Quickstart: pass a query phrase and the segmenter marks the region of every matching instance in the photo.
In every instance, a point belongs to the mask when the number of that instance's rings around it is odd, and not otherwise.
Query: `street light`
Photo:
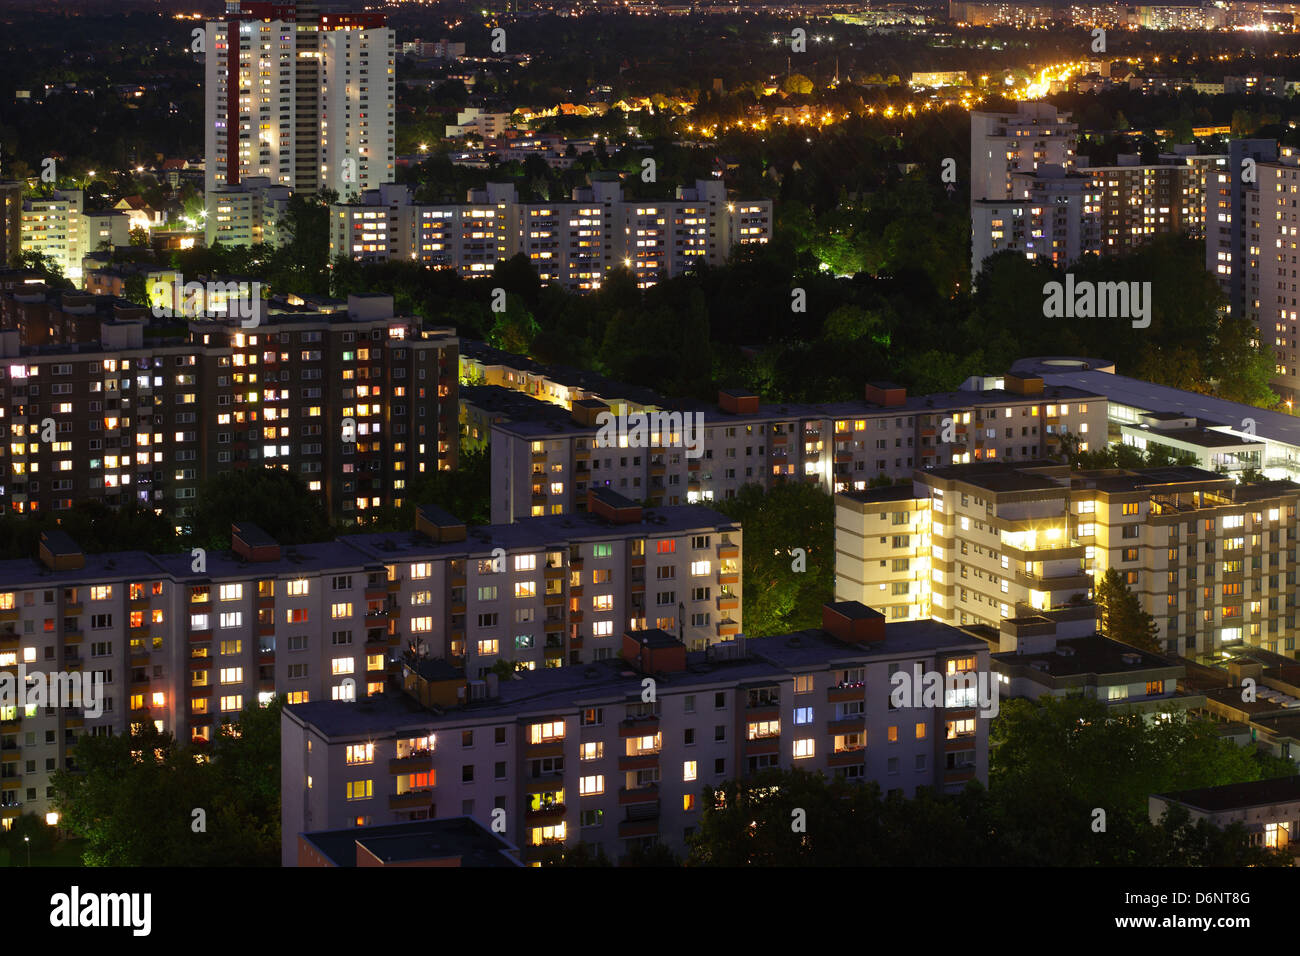
[[[27,854],[27,866],[30,867],[31,866],[30,857],[30,837],[25,835],[23,839],[26,846]]]

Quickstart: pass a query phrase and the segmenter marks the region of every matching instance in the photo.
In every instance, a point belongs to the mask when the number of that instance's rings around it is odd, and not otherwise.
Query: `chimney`
[[[853,644],[877,643],[885,640],[885,619],[882,613],[855,601],[843,601],[823,604],[822,621],[822,629],[840,641]]]
[[[250,522],[241,522],[232,525],[232,551],[248,562],[261,562],[276,561],[281,558],[281,549],[278,542],[258,526]]]
[[[597,419],[600,414],[609,412],[609,406],[605,403],[596,399],[580,399],[572,402],[572,417],[576,424],[586,427],[595,427],[600,424]]]
[[[1040,377],[1023,377],[1007,374],[1004,378],[1006,391],[1026,396],[1041,395],[1044,391],[1044,380]]]
[[[591,488],[588,492],[588,511],[597,515],[614,524],[632,524],[642,521],[643,510],[641,505],[609,489],[603,488]]]
[[[630,631],[624,633],[622,656],[644,673],[664,673],[681,672],[686,669],[686,646],[664,630],[655,628],[646,630]]]
[[[756,414],[759,410],[759,394],[743,390],[725,389],[718,392],[718,404],[721,411],[731,414]]]
[[[865,400],[870,403],[892,408],[904,406],[906,399],[906,388],[895,383],[884,381],[866,383]]]
[[[416,530],[426,536],[435,543],[453,542],[466,540],[467,532],[465,523],[448,512],[434,505],[424,505],[417,508],[416,517]]]
[[[41,562],[50,569],[59,571],[83,569],[85,565],[85,556],[78,544],[65,532],[58,530],[48,530],[41,533],[39,550]]]

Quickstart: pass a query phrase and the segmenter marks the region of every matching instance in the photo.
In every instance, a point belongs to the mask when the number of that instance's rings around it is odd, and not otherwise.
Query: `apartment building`
[[[1239,485],[1231,478],[1195,468],[1176,468],[1072,472],[1065,466],[1044,462],[1015,465],[1000,463],[945,467],[915,474],[911,499],[845,492],[836,496],[836,597],[845,600],[872,600],[893,620],[917,619],[927,610],[932,618],[955,624],[979,624],[996,630],[1022,606],[1041,612],[1069,607],[1091,599],[1098,576],[1115,567],[1159,627],[1158,638],[1167,652],[1192,657],[1213,656],[1223,647],[1247,643],[1293,657],[1295,650],[1295,513],[1300,485],[1285,480]]]
[[[67,279],[79,284],[83,277],[82,258],[105,247],[110,249],[129,244],[129,216],[121,210],[85,210],[83,190],[55,190],[50,196],[29,198],[22,201],[20,223],[22,251],[39,253],[50,258]]]
[[[662,842],[680,854],[699,821],[704,789],[772,767],[792,767],[878,784],[884,790],[910,796],[922,785],[953,793],[972,779],[987,780],[987,720],[976,707],[974,688],[948,690],[939,707],[891,707],[891,675],[900,670],[969,675],[988,672],[987,645],[953,628],[930,621],[890,624],[869,608],[850,603],[825,606],[822,628],[722,645],[697,654],[660,629],[623,634],[621,660],[522,675],[522,679],[473,685],[440,661],[408,660],[403,664],[405,694],[391,693],[354,705],[326,702],[286,706],[282,719],[283,864],[295,865],[299,833],[319,828],[370,827],[458,812],[485,822],[504,810],[505,838],[521,846],[525,862],[536,863],[553,847],[592,843],[616,860],[638,843]]]
[[[276,246],[281,240],[281,220],[287,211],[291,192],[288,186],[276,184],[267,176],[248,176],[235,185],[215,187],[208,195],[208,213],[204,223],[206,245],[210,247],[220,243],[229,246],[248,246],[264,243]]]
[[[1260,322],[1261,210],[1259,165],[1277,162],[1279,144],[1271,139],[1231,140],[1227,166],[1214,171],[1208,178],[1206,215],[1206,266],[1217,278],[1228,299],[1227,308],[1229,315],[1248,318],[1258,329]],[[1252,166],[1254,175],[1244,175]]]
[[[1256,324],[1260,343],[1272,347],[1276,361],[1275,376],[1270,384],[1284,400],[1294,401],[1300,397],[1300,349],[1297,345],[1297,287],[1296,268],[1297,244],[1300,240],[1300,223],[1294,203],[1300,190],[1300,153],[1292,146],[1278,146],[1276,161],[1256,164],[1258,208],[1258,299]]]
[[[1090,180],[1090,190],[1098,207],[1100,251],[1104,254],[1130,253],[1155,236],[1176,233],[1200,237],[1204,231],[1204,177],[1207,166],[1220,157],[1206,157],[1209,163],[1171,162],[1143,165],[1137,154],[1121,154],[1113,166],[1080,165],[1080,172]]]
[[[511,113],[503,111],[497,112],[484,110],[479,107],[469,107],[458,111],[456,124],[447,125],[445,131],[446,138],[454,138],[473,135],[483,139],[493,139],[502,137],[512,128]]]
[[[146,320],[113,302],[90,302],[21,288],[0,294],[0,359],[0,408],[5,412],[0,451],[0,507],[17,514],[70,508],[74,500],[92,498],[114,506],[132,502],[184,515],[201,482],[216,472],[262,465],[283,467],[300,475],[335,519],[364,522],[368,511],[401,502],[408,482],[427,469],[454,469],[457,452],[457,342],[451,329],[425,329],[419,318],[394,316],[391,296],[350,296],[346,313],[269,313],[256,328],[244,329],[239,320],[197,320],[175,325],[178,336],[145,339]],[[52,441],[44,440],[46,422],[56,425]],[[23,334],[45,341],[23,345]]]
[[[972,275],[977,275],[987,257],[1008,249],[1064,267],[1087,254],[1118,254],[1130,252],[1156,235],[1179,233],[1200,237],[1206,230],[1206,197],[1212,172],[1224,169],[1224,156],[1193,156],[1182,150],[1160,156],[1156,164],[1142,164],[1137,154],[1121,154],[1114,165],[1096,166],[1076,154],[1078,127],[1046,103],[1020,103],[1016,114],[971,113],[972,171],[971,202],[972,231]]]
[[[1074,168],[1078,141],[1078,125],[1071,120],[1069,113],[1058,112],[1051,104],[1043,102],[1021,102],[1014,113],[977,111],[971,112],[971,202],[1013,198],[1013,176],[1018,173],[1033,174],[1042,165],[1054,166],[1068,172]]]
[[[22,233],[22,196],[25,184],[20,182],[0,181],[0,269],[17,262],[22,251],[21,245]]]
[[[1089,253],[1104,255],[1130,253],[1155,236],[1178,233],[1196,236],[1204,235],[1205,182],[1218,157],[1196,157],[1197,163],[1180,156],[1163,157],[1159,164],[1139,165],[1137,155],[1121,155],[1116,166],[1091,166],[1082,161],[1071,170],[1041,163],[1034,173],[1012,172],[1009,198],[972,202],[972,269],[976,274],[987,257],[1001,251],[1017,251],[1029,258],[1046,258],[1059,267],[1069,265]]]
[[[973,201],[971,207],[972,229],[972,274],[977,276],[986,258],[999,252],[1016,251],[1031,259],[1042,258],[1062,267],[1099,248],[1101,235],[1097,212],[1100,207],[1100,196],[1094,192],[1091,178],[1077,172],[1068,172],[1063,167],[1043,165],[1033,174],[1011,173],[1009,194],[1006,198]]]
[[[327,188],[344,197],[393,179],[395,168],[394,100],[395,66],[394,36],[383,13],[323,13],[318,2],[271,3],[258,0],[228,0],[224,16],[206,23],[205,67],[206,187],[209,220],[216,218],[218,203],[238,207],[225,213],[238,222],[242,205],[256,200],[232,189],[251,177],[310,196]],[[245,230],[231,228],[222,241],[245,242]]]
[[[772,202],[728,200],[724,183],[711,180],[678,187],[674,201],[625,200],[619,182],[596,179],[589,186],[576,188],[568,202],[520,202],[513,184],[489,183],[484,190],[471,190],[464,204],[413,204],[409,188],[391,184],[364,191],[355,202],[341,202],[330,207],[330,254],[370,261],[409,259],[436,268],[455,269],[468,278],[492,273],[497,263],[523,253],[535,265],[542,279],[578,293],[598,289],[610,268],[621,267],[631,270],[641,288],[651,286],[663,275],[681,275],[702,262],[720,266],[738,245],[771,241]]]
[[[892,382],[868,384],[865,401],[806,405],[761,405],[756,394],[737,391],[720,391],[717,405],[666,402],[650,413],[620,409],[596,399],[571,400],[572,413],[539,400],[526,418],[516,404],[512,419],[491,421],[493,521],[503,522],[531,515],[572,513],[590,487],[603,487],[652,504],[719,501],[734,497],[742,486],[789,480],[814,482],[827,491],[861,490],[878,478],[906,479],[916,468],[990,459],[1030,460],[1058,453],[1063,434],[1079,436],[1082,445],[1105,440],[1105,400],[1095,393],[1066,388],[1045,389],[1041,379],[1006,376],[998,380],[974,377],[955,392],[912,397]],[[606,413],[631,426],[614,437],[607,429]],[[639,419],[648,427],[634,430]]]
[[[501,660],[518,672],[581,665],[615,658],[623,631],[663,627],[697,650],[735,638],[741,628],[741,528],[719,513],[693,506],[644,513],[616,496],[604,496],[587,515],[471,529],[437,508],[422,508],[413,532],[349,535],[324,543],[283,547],[253,524],[236,525],[230,552],[155,554],[132,552],[86,555],[63,532],[47,532],[39,560],[0,561],[0,672],[96,671],[103,677],[106,700],[101,716],[60,708],[0,708],[0,818],[47,809],[49,774],[68,765],[80,734],[119,734],[146,720],[186,741],[207,742],[222,719],[280,692],[293,702],[365,698],[383,691],[395,649],[412,644],[481,681]]]

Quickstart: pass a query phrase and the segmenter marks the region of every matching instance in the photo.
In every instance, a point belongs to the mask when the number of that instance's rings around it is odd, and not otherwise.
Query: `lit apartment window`
[[[332,675],[344,675],[353,673],[354,669],[354,658],[350,657],[342,657],[338,658],[333,658],[331,662]]]
[[[592,775],[579,778],[579,793],[583,796],[604,794],[604,779],[603,775]]]
[[[233,601],[242,599],[242,584],[226,584],[219,587],[219,599],[222,601]]]
[[[565,726],[563,721],[535,723],[530,726],[530,743],[535,744],[563,739],[565,732]]]
[[[346,797],[348,801],[362,800],[371,798],[373,794],[373,780],[362,780],[360,781],[348,781],[346,785]]]
[[[374,758],[374,743],[361,744],[348,745],[346,749],[346,762],[350,765],[372,763]]]

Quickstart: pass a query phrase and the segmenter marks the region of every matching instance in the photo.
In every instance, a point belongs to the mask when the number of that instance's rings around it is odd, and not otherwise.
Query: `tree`
[[[788,76],[781,86],[786,93],[804,95],[811,93],[814,87],[813,81],[803,74],[795,73]]]
[[[719,510],[743,524],[745,549],[743,571],[746,634],[761,636],[820,626],[822,605],[832,597],[834,577],[834,500],[817,486],[802,482],[784,482],[765,490],[753,483],[742,487],[734,498],[714,505]]]
[[[1036,702],[1020,699],[1004,701],[990,731],[990,792],[996,797],[1001,825],[1014,829],[1006,836],[1018,845],[1022,863],[1064,865],[1099,863],[1178,865],[1192,864],[1208,840],[1172,826],[1168,831],[1153,830],[1148,820],[1149,795],[1294,774],[1291,762],[1259,755],[1222,737],[1213,722],[1179,714],[1157,721],[1134,712],[1116,713],[1095,698],[1043,696]],[[1106,812],[1106,832],[1093,833],[1090,826],[1096,807]]]
[[[159,733],[148,719],[138,722],[133,733],[104,737],[83,735],[78,741],[76,770],[58,770],[52,780],[62,825],[87,840],[82,859],[90,866],[187,866],[278,865],[280,852],[279,803],[279,704],[275,701],[265,709],[250,704],[234,724],[226,723],[211,747],[211,759],[191,745],[182,745],[169,733]]]
[[[195,546],[221,550],[230,548],[231,525],[246,520],[254,523],[281,544],[298,544],[328,540],[334,535],[320,501],[295,474],[278,468],[251,467],[216,474],[203,483],[195,498],[195,505],[188,529],[190,543]]]
[[[1159,628],[1153,616],[1142,609],[1138,598],[1128,587],[1119,570],[1112,567],[1107,569],[1096,589],[1096,601],[1101,613],[1101,632],[1108,638],[1125,643],[1142,650],[1158,654],[1164,652],[1159,641]]]

